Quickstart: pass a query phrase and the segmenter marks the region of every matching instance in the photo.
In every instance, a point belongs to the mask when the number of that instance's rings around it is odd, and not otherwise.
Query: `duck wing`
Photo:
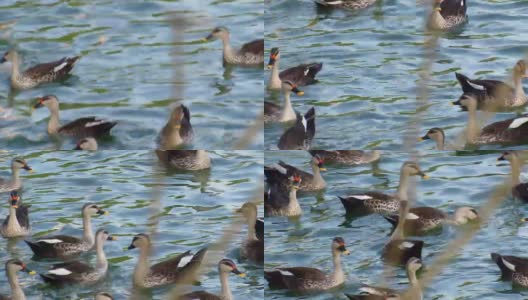
[[[177,299],[184,300],[222,300],[222,298],[216,295],[203,291],[194,291],[196,292],[189,293],[184,295]]]
[[[280,114],[281,110],[281,107],[278,105],[274,103],[268,101],[264,101],[264,114],[269,116],[272,115],[276,115]]]
[[[240,52],[243,53],[249,53],[257,55],[264,55],[264,39],[259,39],[252,41],[245,44],[240,48]]]
[[[504,280],[512,280],[512,275],[514,271],[512,270],[522,269],[528,267],[528,258],[513,256],[504,256],[497,253],[491,253],[491,258],[498,266],[501,271],[501,275]]]
[[[71,58],[65,57],[59,60],[47,63],[38,64],[24,71],[24,75],[35,80],[40,80],[44,77],[46,81],[51,81],[66,76],[72,69],[76,61],[81,57],[76,56]]]
[[[208,248],[203,248],[193,255],[189,250],[173,258],[163,261],[152,266],[150,274],[156,276],[160,276],[164,278],[169,282],[174,282],[184,278],[188,271],[192,271],[193,270],[200,265],[203,258]]]
[[[302,64],[285,70],[279,73],[279,78],[283,81],[288,80],[299,86],[303,86],[313,84],[317,82],[315,79],[316,74],[322,69],[322,63],[311,63],[309,64]]]
[[[95,117],[84,117],[71,122],[59,128],[58,132],[65,135],[79,137],[92,137],[97,138],[106,135],[108,135],[110,131],[117,123],[99,119]]]
[[[31,205],[23,205],[25,204],[21,205],[16,209],[16,216],[19,223],[22,227],[28,228],[30,227],[29,214],[29,207],[30,209]]]

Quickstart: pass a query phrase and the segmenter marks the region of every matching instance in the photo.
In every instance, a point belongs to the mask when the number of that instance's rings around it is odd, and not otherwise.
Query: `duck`
[[[326,290],[339,286],[345,282],[345,275],[342,269],[341,262],[341,256],[350,254],[349,250],[346,249],[345,242],[342,237],[336,237],[332,239],[331,247],[331,251],[334,269],[331,273],[326,273],[318,269],[309,267],[282,267],[264,271],[264,276],[267,281],[271,289],[285,289],[296,292],[312,292]]]
[[[496,263],[499,268],[501,272],[501,279],[505,281],[513,281],[513,275],[517,270],[519,271],[523,270],[528,267],[528,258],[515,256],[509,256],[503,255],[496,253],[491,253],[491,259]],[[521,277],[518,274],[517,277]]]
[[[282,135],[279,140],[278,145],[279,150],[309,150],[316,132],[315,121],[315,109],[316,108],[312,107],[303,115],[296,113],[296,121],[295,125],[287,129]]]
[[[0,295],[0,300],[26,300],[25,294],[19,283],[18,279],[17,272],[25,272],[31,275],[35,275],[37,272],[29,270],[23,262],[17,259],[9,259],[5,264],[5,269],[8,280],[11,290],[11,296],[4,295]]]
[[[322,159],[327,163],[334,164],[338,164],[350,166],[371,163],[379,160],[381,156],[381,151],[375,150],[370,152],[361,150],[309,150],[310,155],[314,156],[318,156]]]
[[[81,139],[87,137],[99,138],[110,134],[110,130],[118,123],[116,122],[102,120],[92,116],[80,118],[61,126],[59,116],[59,99],[54,95],[47,95],[38,99],[38,101],[34,104],[33,109],[39,109],[37,108],[47,107],[50,112],[51,116],[48,122],[47,132],[51,135],[56,135],[56,134],[73,137]]]
[[[492,123],[479,130],[477,119],[477,101],[475,97],[465,96],[463,98],[454,103],[467,109],[468,113],[468,122],[466,134],[467,140],[469,143],[477,145],[484,144],[498,144],[519,145],[528,143],[528,114],[521,115],[516,117]]]
[[[114,300],[113,296],[110,294],[106,292],[99,292],[101,293],[97,293],[94,300]]]
[[[225,27],[217,27],[202,41],[208,41],[218,39],[222,40],[223,44],[223,59],[224,63],[236,65],[260,65],[264,63],[264,39],[258,39],[242,45],[240,49],[233,49],[230,43],[230,31]]]
[[[317,155],[312,157],[311,162],[311,166],[313,171],[313,175],[307,172],[301,170],[282,161],[280,161],[277,163],[269,166],[265,169],[264,173],[266,178],[270,177],[274,175],[280,174],[276,181],[281,181],[286,185],[289,183],[286,177],[281,174],[291,175],[292,174],[298,174],[301,178],[301,183],[299,186],[299,191],[315,191],[323,189],[326,187],[326,183],[324,179],[320,173],[326,171],[326,168],[324,168],[324,160]],[[275,172],[274,169],[276,169],[280,172]]]
[[[11,88],[22,90],[34,88],[42,84],[66,79],[69,74],[80,57],[79,56],[69,57],[65,57],[59,60],[47,63],[39,64],[27,69],[21,73],[20,68],[20,59],[18,53],[13,49],[6,52],[0,61],[1,64],[7,61],[12,62],[10,82],[11,81]]]
[[[159,150],[158,148],[155,152],[159,160],[163,165],[176,169],[180,170],[195,171],[207,169],[211,168],[211,160],[209,154],[206,150]]]
[[[184,295],[179,298],[181,300],[232,300],[234,299],[229,286],[229,282],[228,277],[230,272],[240,277],[246,277],[245,273],[240,272],[235,264],[232,260],[228,259],[222,259],[218,264],[218,270],[220,279],[221,287],[221,291],[220,295],[216,295],[205,291],[197,291]]]
[[[520,183],[520,177],[522,165],[522,161],[517,152],[515,151],[506,151],[496,160],[501,161],[509,161],[511,166],[512,196],[525,202],[528,202],[528,183]]]
[[[77,142],[76,147],[72,150],[78,150],[93,151],[97,151],[98,147],[98,144],[96,139],[91,137],[87,137],[82,139]]]
[[[0,178],[0,193],[9,192],[16,190],[19,190],[22,186],[22,181],[19,177],[19,169],[23,169],[32,174],[33,170],[28,164],[25,160],[19,157],[14,157],[11,162],[11,179],[6,179]]]
[[[264,197],[265,216],[269,217],[278,216],[294,217],[302,214],[302,210],[299,203],[296,195],[302,180],[300,176],[296,174],[288,175],[278,170],[270,170],[265,167],[265,172],[269,173],[274,172],[278,173],[271,176],[268,178],[273,178],[272,180],[268,179],[267,182],[269,188]],[[288,182],[286,188],[284,185],[284,180],[280,177],[285,177]]]
[[[404,238],[404,230],[406,221],[403,216],[407,215],[408,206],[409,204],[407,200],[405,200],[400,202],[400,207],[399,212],[400,220],[405,220],[402,222],[398,222],[398,224],[391,234],[389,241],[382,250],[382,257],[386,263],[393,265],[406,265],[410,259],[414,257],[415,258],[421,259],[424,242],[422,240],[408,239]]]
[[[240,209],[235,211],[240,214],[244,217],[247,224],[248,225],[247,236],[242,244],[241,251],[241,257],[245,258],[254,263],[259,264],[263,264],[264,260],[264,239],[263,235],[264,227],[264,221],[257,218],[257,205],[252,202],[245,202]]]
[[[82,240],[76,237],[64,235],[59,235],[40,238],[35,241],[24,240],[31,249],[35,256],[45,258],[67,258],[81,254],[90,250],[95,246],[95,240],[92,232],[91,221],[91,217],[94,215],[105,215],[109,214],[97,205],[93,203],[88,203],[82,206],[83,226],[83,235]]]
[[[17,191],[12,191],[10,195],[9,204],[10,208],[9,210],[9,214],[5,220],[0,228],[0,232],[3,237],[6,238],[20,237],[29,235],[31,231],[31,227],[29,217],[29,209],[30,205],[25,205],[21,203],[21,199]]]
[[[375,0],[322,0],[314,0],[316,4],[326,7],[337,8],[341,8],[350,10],[354,10],[363,9],[368,7],[372,5],[377,1]]]
[[[443,129],[441,128],[435,127],[430,129],[429,129],[424,136],[418,138],[418,142],[419,141],[433,140],[436,144],[436,150],[442,151],[446,149],[445,142],[445,134]]]
[[[457,27],[467,22],[467,17],[466,13],[467,9],[467,5],[466,0],[436,0],[436,2],[432,12],[431,13],[427,25],[429,29],[434,30],[449,30]]]
[[[457,226],[463,225],[479,219],[479,213],[473,208],[464,206],[456,209],[454,214],[451,218],[444,212],[439,209],[431,207],[416,207],[410,208],[406,216],[404,230],[405,234],[410,235],[422,235],[432,231],[438,228],[444,224],[449,224]],[[392,224],[393,228],[396,228],[399,221],[399,215],[389,215],[383,217]]]
[[[98,229],[95,238],[96,262],[95,267],[80,261],[70,261],[63,263],[53,265],[45,274],[40,274],[41,278],[47,283],[54,285],[75,284],[73,283],[91,284],[95,283],[104,278],[108,269],[108,262],[103,247],[106,240],[112,241],[116,240],[116,237],[112,236],[105,229]]]
[[[496,110],[500,108],[509,108],[523,106],[528,102],[528,98],[523,90],[522,79],[528,77],[526,62],[523,60],[518,60],[513,69],[512,74],[514,86],[513,87],[508,84],[501,81],[485,79],[479,80],[469,78],[465,75],[456,72],[455,75],[462,88],[463,94],[459,99],[459,100],[463,98],[467,95],[476,98],[477,102],[477,109],[484,110]]]
[[[385,215],[398,213],[401,200],[407,200],[409,179],[412,176],[419,176],[423,179],[428,179],[428,176],[424,173],[416,162],[408,161],[403,163],[400,169],[400,180],[396,195],[391,195],[375,191],[348,195],[343,197],[338,196],[344,206],[347,215],[357,215],[380,214]]]
[[[417,271],[421,269],[423,264],[420,258],[412,257],[407,261],[406,266],[407,275],[409,282],[410,286],[407,291],[399,291],[391,289],[379,287],[371,286],[365,286],[359,289],[362,292],[371,295],[389,297],[389,299],[403,299],[404,294],[406,299],[420,300],[423,299],[423,293],[422,288],[418,280],[416,275]],[[348,295],[346,296],[350,299],[355,299]],[[364,299],[370,299],[369,297]]]
[[[298,89],[296,85],[290,81],[285,80],[282,84],[282,90],[284,98],[284,103],[282,108],[278,105],[272,102],[264,101],[264,123],[275,122],[289,122],[297,119],[297,115],[293,108],[290,97],[290,95],[292,92],[299,96],[304,95],[304,92]]]
[[[192,141],[194,135],[192,126],[190,121],[191,117],[190,111],[185,105],[181,104],[173,109],[168,121],[167,122],[160,132],[158,138],[158,143],[159,149],[166,150],[177,148]]]
[[[301,64],[297,66],[286,69],[279,73],[279,67],[280,53],[279,48],[276,47],[271,49],[268,65],[268,69],[271,69],[271,73],[268,85],[268,89],[281,89],[283,81],[288,81],[297,86],[304,86],[317,83],[315,77],[321,70],[324,64],[318,63]]]
[[[169,284],[176,284],[184,282],[194,275],[200,266],[207,251],[206,247],[201,249],[194,254],[188,251],[169,259],[150,266],[149,259],[151,248],[151,242],[150,237],[146,234],[138,234],[133,239],[127,250],[138,248],[140,250],[140,254],[137,265],[134,270],[133,281],[135,286],[143,288],[150,288],[162,286]]]

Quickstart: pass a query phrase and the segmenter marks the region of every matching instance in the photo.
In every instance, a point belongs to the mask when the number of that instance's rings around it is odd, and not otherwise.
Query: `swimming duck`
[[[436,145],[436,149],[441,151],[445,150],[445,134],[443,130],[443,129],[436,127],[428,130],[426,134],[422,137],[418,138],[418,141],[432,140],[435,141]]]
[[[9,211],[9,215],[4,221],[0,229],[0,232],[4,238],[8,238],[19,237],[28,235],[31,231],[31,227],[29,219],[29,212],[28,210],[30,206],[22,204],[20,197],[17,191],[12,191],[10,195],[9,204],[10,208]]]
[[[193,136],[193,130],[190,121],[191,117],[189,109],[182,104],[175,107],[172,112],[167,123],[163,128],[160,133],[158,137],[158,144],[160,149],[164,150],[173,149],[179,147],[184,144],[192,142]]]
[[[234,299],[229,286],[229,282],[228,277],[230,272],[244,278],[245,274],[239,271],[237,267],[233,261],[229,259],[222,259],[218,264],[218,270],[220,279],[221,287],[221,291],[220,296],[203,291],[198,291],[183,295],[178,299],[183,300],[232,300]]]
[[[58,235],[41,238],[35,241],[24,240],[28,245],[36,256],[50,258],[66,258],[77,255],[90,250],[94,247],[95,242],[91,226],[91,217],[94,215],[105,215],[109,213],[100,208],[100,207],[93,203],[89,203],[82,206],[83,225],[83,238],[81,239],[75,237],[64,235]]]
[[[491,253],[491,258],[498,266],[501,271],[501,279],[507,281],[512,281],[512,276],[517,270],[521,271],[528,268],[528,258],[521,257],[515,256],[507,256],[501,255],[497,253]],[[523,276],[517,275],[518,279]]]
[[[0,193],[9,192],[20,189],[22,185],[22,181],[19,177],[19,169],[23,169],[31,173],[33,172],[32,168],[30,167],[24,159],[17,157],[12,159],[11,164],[11,179],[8,180],[0,178]]]
[[[346,210],[347,215],[355,214],[358,215],[364,215],[374,213],[383,214],[383,215],[396,213],[399,211],[400,201],[407,199],[409,178],[412,176],[421,176],[424,180],[429,177],[422,171],[417,163],[410,161],[404,162],[400,170],[400,181],[396,195],[390,195],[379,192],[368,192],[350,195],[343,197],[338,196]]]
[[[418,270],[422,268],[422,263],[421,259],[415,257],[411,257],[406,263],[406,269],[410,287],[405,299],[419,300],[423,299],[423,294],[421,286],[417,278],[416,274]],[[373,295],[389,297],[395,297],[395,295],[399,295],[401,297],[404,295],[405,291],[398,291],[391,289],[379,287],[369,286],[365,286],[359,289],[365,293]],[[350,297],[349,297],[349,299],[355,299]]]
[[[329,7],[342,8],[352,10],[362,9],[372,5],[377,1],[375,0],[314,0],[316,3],[325,7]]]
[[[408,205],[408,201],[400,201],[400,207],[399,212],[400,220],[405,220],[402,222],[398,222],[398,224],[391,235],[388,243],[384,247],[382,251],[382,258],[388,263],[394,265],[404,265],[413,257],[421,259],[422,250],[424,243],[422,240],[404,239],[404,231],[406,220],[402,217],[406,215]]]
[[[39,274],[45,282],[56,285],[70,284],[75,283],[92,284],[100,280],[105,277],[108,267],[108,262],[103,248],[104,242],[108,240],[112,241],[117,239],[112,236],[105,230],[99,229],[96,233],[95,239],[96,261],[95,267],[79,261],[71,261],[54,265],[44,274]]]
[[[73,68],[76,61],[80,58],[79,56],[71,57],[65,57],[57,61],[46,63],[36,65],[22,72],[20,70],[20,60],[18,54],[14,49],[6,52],[0,62],[1,63],[8,61],[12,63],[11,82],[12,89],[30,89],[42,84],[65,79]]]
[[[282,84],[282,90],[284,98],[284,103],[282,108],[278,105],[272,102],[264,101],[264,123],[273,122],[289,122],[293,120],[296,120],[297,116],[293,108],[290,97],[290,93],[294,92],[296,95],[301,96],[305,93],[298,89],[297,86],[290,81],[283,81]]]
[[[98,143],[97,143],[96,139],[95,139],[91,137],[86,137],[88,138],[84,138],[79,141],[78,142],[73,150],[78,150],[93,151],[97,151],[98,147]]]
[[[316,128],[315,125],[315,108],[313,107],[308,110],[304,116],[303,116],[298,113],[295,114],[297,119],[295,125],[286,130],[280,138],[278,144],[278,148],[281,150],[310,150],[312,142],[315,135]]]
[[[272,270],[264,271],[265,278],[268,282],[270,288],[275,289],[286,289],[297,292],[312,292],[330,289],[340,285],[344,282],[345,276],[341,264],[341,255],[348,255],[351,253],[346,249],[344,239],[340,237],[335,237],[332,241],[331,248],[334,270],[330,273],[326,273],[316,268],[304,267],[292,267],[276,268]]]
[[[98,293],[95,297],[95,300],[114,300],[113,296],[110,294],[106,292],[102,292]]]
[[[217,39],[222,40],[223,44],[223,59],[224,63],[230,64],[243,65],[256,65],[263,64],[264,60],[264,39],[258,39],[242,45],[240,49],[233,49],[230,44],[230,34],[227,28],[223,27],[217,27],[203,40],[206,41]]]
[[[47,95],[38,99],[38,102],[33,107],[34,110],[43,107],[47,107],[51,115],[48,123],[47,132],[52,135],[57,134],[79,138],[91,137],[98,138],[110,134],[110,130],[118,123],[99,119],[95,117],[86,117],[80,118],[65,125],[61,126],[59,118],[59,102],[57,97],[53,95]]]
[[[241,257],[246,258],[250,261],[259,264],[263,264],[264,260],[264,239],[263,237],[264,221],[257,218],[257,205],[251,202],[245,202],[241,208],[236,211],[244,216],[248,226],[247,232],[247,236],[242,244],[241,251]]]
[[[21,287],[18,280],[17,273],[20,271],[28,273],[35,276],[36,272],[27,269],[26,265],[21,261],[17,259],[9,259],[5,265],[5,269],[8,280],[11,290],[11,296],[0,295],[0,300],[25,300],[26,298],[24,292]]]
[[[498,108],[503,108],[523,106],[528,102],[528,98],[525,93],[522,84],[522,79],[528,77],[526,64],[524,60],[519,60],[515,65],[512,72],[513,77],[514,87],[512,87],[508,84],[501,81],[493,80],[479,80],[471,79],[464,75],[459,73],[454,73],[462,88],[463,94],[459,99],[460,101],[466,95],[473,97],[477,100],[477,109],[488,110],[495,110]]]
[[[409,211],[406,216],[404,231],[406,235],[421,235],[436,229],[444,224],[450,224],[458,226],[466,224],[471,221],[477,220],[479,216],[478,212],[473,208],[469,207],[461,207],[457,209],[452,217],[449,217],[444,211],[431,207],[414,207],[409,209]],[[399,220],[399,215],[390,215],[388,216],[384,216],[393,226],[394,229],[397,225]]]
[[[349,165],[354,165],[365,164],[373,162],[379,160],[381,153],[380,151],[376,150],[368,152],[361,150],[309,150],[308,152],[313,156],[318,156],[322,159],[327,163]]]
[[[168,284],[186,282],[196,272],[202,261],[208,248],[203,248],[194,254],[189,251],[183,253],[172,258],[150,266],[149,259],[151,248],[151,242],[149,236],[145,234],[138,234],[133,239],[128,249],[130,250],[137,248],[140,250],[140,255],[134,271],[133,281],[136,286],[144,288],[149,288],[161,286]]]
[[[463,24],[467,21],[467,17],[466,13],[467,7],[466,0],[437,0],[434,8],[430,15],[428,23],[428,28],[434,30],[448,30]]]
[[[520,183],[520,177],[522,165],[522,161],[517,152],[513,151],[507,151],[502,153],[502,155],[496,160],[501,161],[506,160],[510,162],[511,168],[512,192],[512,196],[523,201],[528,202],[528,183]]]
[[[273,89],[281,89],[282,82],[288,81],[297,86],[304,86],[313,84],[317,82],[315,78],[316,74],[322,69],[323,63],[316,63],[302,64],[295,67],[289,68],[279,73],[279,67],[280,53],[279,48],[271,48],[270,58],[268,64],[268,69],[272,70],[268,84],[268,88]]]
[[[528,143],[528,114],[523,115],[513,118],[497,122],[490,124],[479,130],[477,119],[477,101],[475,97],[464,96],[463,98],[454,103],[467,109],[468,113],[468,122],[466,135],[469,143],[476,144],[501,144],[518,145]]]
[[[275,172],[279,174],[270,175],[271,181],[269,178],[267,182],[269,189],[265,196],[264,206],[265,210],[265,216],[271,217],[272,216],[286,216],[291,217],[301,215],[302,211],[296,195],[302,180],[300,176],[296,174],[288,175],[278,170],[272,170],[265,166],[265,172],[270,173]],[[288,185],[284,187],[284,181],[281,177],[287,178]]]
[[[199,170],[207,169],[211,167],[211,160],[207,151],[205,150],[156,150],[156,154],[161,163],[175,169],[194,171]]]
[[[324,161],[317,155],[311,158],[311,164],[313,172],[313,175],[307,172],[301,170],[293,166],[289,165],[282,161],[280,161],[276,164],[271,165],[265,169],[264,173],[267,178],[274,175],[280,174],[278,179],[274,181],[282,180],[282,181],[286,186],[288,184],[288,180],[283,174],[291,175],[296,174],[300,176],[302,180],[299,186],[299,191],[314,191],[323,189],[326,187],[326,183],[324,179],[320,173],[326,171],[323,165]],[[271,171],[273,169],[279,170],[279,172]]]

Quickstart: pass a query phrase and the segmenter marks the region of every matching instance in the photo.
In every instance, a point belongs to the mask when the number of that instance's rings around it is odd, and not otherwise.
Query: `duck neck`
[[[429,27],[433,29],[442,29],[445,27],[446,21],[439,11],[438,12],[435,8],[431,14],[430,16],[429,23]]]
[[[17,300],[25,300],[26,298],[24,293],[19,283],[17,275],[15,270],[10,270],[11,269],[6,269],[6,275],[7,275],[12,294],[12,298],[10,299]]]
[[[60,126],[59,115],[59,110],[54,108],[53,108],[51,109],[50,110],[50,118],[48,122],[48,129],[47,129],[49,134],[55,134],[57,133]]]
[[[475,108],[468,108],[468,120],[466,136],[468,142],[472,142],[476,141],[479,133],[479,127],[477,123],[477,113]]]
[[[344,275],[341,264],[341,260],[340,255],[337,251],[333,250],[332,254],[334,269],[332,276],[333,276],[333,280],[338,283],[343,282],[344,280]]]
[[[229,273],[223,272],[219,270],[220,274],[221,290],[221,296],[222,300],[232,300],[233,298],[229,285],[228,274]]]
[[[209,165],[210,163],[210,159],[208,153],[204,150],[197,150],[197,160],[200,165]]]
[[[224,61],[229,62],[233,62],[236,55],[235,51],[233,49],[230,44],[230,37],[227,35],[222,38],[223,46],[223,53]]]
[[[20,182],[19,171],[21,170],[15,167],[12,167],[11,172],[12,170],[12,179],[13,185],[17,187],[17,190],[20,184]]]
[[[293,212],[297,212],[301,211],[300,205],[296,197],[297,189],[292,187],[290,190],[289,195],[289,201],[290,199],[289,206],[289,210]]]
[[[150,246],[145,246],[147,247],[140,248],[140,253],[137,265],[136,264],[134,275],[134,280],[136,284],[137,285],[142,286],[145,278],[147,275],[149,271],[150,267],[149,261],[150,251]]]
[[[523,76],[516,73],[514,73],[513,77],[515,93],[516,98],[523,100],[525,103],[527,99],[522,84],[522,80]]]
[[[435,139],[436,145],[437,150],[443,151],[445,146],[445,139],[442,134],[442,136],[438,137],[440,138]]]
[[[515,186],[519,184],[520,184],[520,179],[521,167],[520,163],[517,158],[515,158],[510,162],[511,166],[511,175],[512,185]]]
[[[20,229],[20,225],[16,216],[16,208],[15,208],[12,206],[10,206],[9,211],[8,223],[7,225],[8,229],[14,230],[18,230]]]
[[[108,266],[106,256],[103,249],[104,241],[103,241],[99,239],[96,242],[95,246],[96,248],[96,254],[97,258],[96,263],[96,268],[98,269],[102,269],[106,270]]]
[[[325,183],[324,179],[321,174],[320,168],[319,167],[316,163],[312,163],[313,177],[313,181],[314,185],[319,186],[324,184]]]
[[[279,75],[279,59],[277,58],[273,64],[270,76],[270,86],[273,87],[280,88],[282,83],[281,82]]]
[[[420,295],[419,299],[421,299],[421,289],[420,285],[416,276],[416,272],[411,270],[407,270],[407,274],[411,288],[414,292],[412,293],[415,295]]]
[[[397,192],[397,197],[398,195],[399,200],[406,200],[408,197],[408,191],[409,177],[402,169],[400,172],[400,180]]]
[[[292,105],[290,95],[290,91],[285,91],[283,92],[284,96],[284,102],[281,115],[281,121],[286,121],[291,120],[296,118],[295,112]]]
[[[92,230],[91,221],[91,216],[88,214],[83,214],[83,239],[84,243],[89,244],[87,245],[93,246],[94,244],[94,238]]]
[[[20,68],[18,55],[14,55],[14,58],[12,59],[11,76],[11,80],[13,81],[17,80],[20,76]]]
[[[257,217],[256,212],[252,213],[248,216],[247,225],[248,225],[247,238],[248,241],[257,240],[256,234],[255,231],[255,226],[257,219]]]

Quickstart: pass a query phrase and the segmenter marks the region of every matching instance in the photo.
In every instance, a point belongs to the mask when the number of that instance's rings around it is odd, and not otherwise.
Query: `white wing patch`
[[[402,250],[407,249],[409,249],[413,247],[414,245],[414,243],[405,241],[405,242],[402,243],[397,247]]]
[[[419,216],[413,213],[408,213],[406,217],[407,220],[414,220],[419,219]]]
[[[512,264],[506,260],[502,257],[501,258],[501,259],[503,263],[506,267],[512,271],[516,271],[516,266]]]
[[[508,129],[512,129],[520,127],[522,125],[528,121],[528,117],[521,117],[513,120],[513,122],[509,125]]]
[[[463,8],[464,4],[464,0],[461,0],[460,4]]]
[[[278,269],[280,270],[278,270],[281,275],[286,276],[294,276],[294,274],[288,271],[282,270]]]
[[[50,274],[62,276],[66,276],[72,274],[72,272],[64,268],[59,268],[57,269],[49,270],[48,273]]]
[[[276,163],[270,166],[275,169],[281,173],[284,174],[288,173],[287,172],[287,170],[283,167]]]
[[[473,83],[468,80],[467,83],[474,88],[480,90],[484,91],[485,89],[484,87]]]
[[[63,63],[59,65],[54,68],[54,72],[57,72],[66,66],[67,66],[67,62],[63,62]]]
[[[350,197],[360,200],[367,200],[374,199],[370,196],[366,195],[351,195],[348,197]]]
[[[93,122],[89,122],[85,124],[85,127],[90,127],[97,126],[101,124],[106,123],[106,121],[102,120],[97,120]]]
[[[182,257],[178,264],[177,268],[181,268],[184,267],[189,264],[194,256],[195,255],[190,255]]]
[[[370,287],[362,287],[358,290],[361,292],[367,293],[373,295],[381,295],[379,296],[385,295],[378,290],[374,288]]]
[[[306,68],[304,72],[304,76],[307,76],[309,72],[310,69],[308,68]]]
[[[302,119],[302,123],[305,131],[307,131],[307,121],[305,117],[303,115]]]
[[[36,242],[42,242],[50,244],[62,243],[63,241],[59,239],[42,239],[44,240],[39,240]]]

